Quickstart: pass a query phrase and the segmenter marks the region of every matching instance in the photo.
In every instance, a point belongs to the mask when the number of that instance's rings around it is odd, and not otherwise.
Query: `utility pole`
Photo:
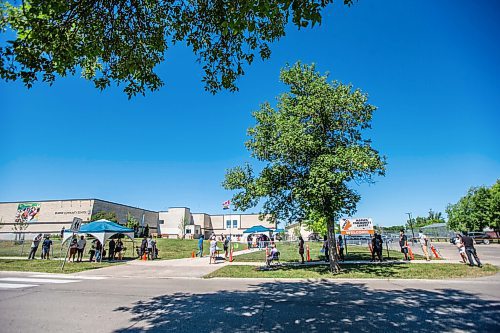
[[[410,229],[411,227],[412,235],[413,240],[415,237],[413,227],[412,219],[411,214],[413,213],[409,212],[411,213],[406,213],[409,217]]]

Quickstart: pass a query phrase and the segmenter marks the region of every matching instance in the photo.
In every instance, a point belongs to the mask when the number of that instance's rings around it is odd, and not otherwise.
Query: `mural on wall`
[[[23,223],[36,222],[38,221],[38,217],[40,210],[40,204],[38,203],[19,203],[15,219],[16,224],[17,223]]]

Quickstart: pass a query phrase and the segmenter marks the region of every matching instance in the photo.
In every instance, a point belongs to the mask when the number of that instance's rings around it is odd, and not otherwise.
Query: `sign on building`
[[[346,219],[340,219],[341,234],[344,235],[368,234],[373,234],[374,232],[373,226],[373,222],[371,218],[346,218]]]
[[[81,218],[75,217],[74,216],[73,221],[70,230],[75,233],[79,231],[82,223],[84,221]]]

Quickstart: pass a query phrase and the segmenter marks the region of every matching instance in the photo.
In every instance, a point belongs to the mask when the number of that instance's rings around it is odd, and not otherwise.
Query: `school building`
[[[128,216],[132,216],[139,222],[140,228],[149,227],[150,233],[169,238],[197,238],[202,234],[208,237],[212,234],[221,235],[232,235],[234,240],[243,241],[243,231],[255,225],[262,225],[268,228],[274,228],[274,224],[265,219],[259,220],[259,214],[237,214],[233,213],[214,215],[203,213],[192,213],[188,207],[173,207],[165,211],[155,211],[112,202],[99,199],[72,199],[68,200],[53,200],[10,202],[0,202],[0,239],[8,239],[19,238],[28,239],[31,235],[39,233],[48,234],[58,234],[62,228],[70,228],[74,217],[80,218],[85,222],[90,221],[92,216],[98,212],[115,212],[119,224],[126,225]]]

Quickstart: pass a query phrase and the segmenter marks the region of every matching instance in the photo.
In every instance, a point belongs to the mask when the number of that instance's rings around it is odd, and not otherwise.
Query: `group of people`
[[[463,234],[457,233],[453,241],[453,243],[457,248],[460,256],[464,264],[469,264],[470,266],[474,266],[474,260],[479,268],[483,267],[482,266],[476,250],[474,246],[474,239],[466,233]]]
[[[409,254],[409,250],[408,239],[403,228],[400,231],[399,241],[399,245],[401,250],[405,258],[404,261],[410,261]],[[418,237],[418,241],[422,249],[423,254],[427,261],[430,261],[430,257],[429,254],[428,249],[430,242],[427,236],[420,229]]]
[[[39,246],[42,244],[42,250],[41,259],[50,259],[50,254],[53,247],[53,243],[48,234],[44,238],[41,233],[33,238],[28,259],[31,260],[35,259],[35,256]],[[68,257],[68,261],[77,262],[82,262],[83,260],[84,253],[87,243],[85,236],[81,235],[79,239],[75,236],[71,238],[69,245]],[[108,260],[122,260],[125,248],[124,248],[122,239],[118,238],[117,240],[113,239],[109,240],[109,245]],[[101,261],[106,252],[101,243],[97,238],[92,241],[91,249],[89,251],[89,261]]]
[[[217,239],[215,234],[212,234],[209,238],[209,246],[210,258],[209,263],[216,262],[218,254],[219,249],[217,245]],[[230,248],[230,244],[231,240],[230,236],[225,236],[222,234],[220,238],[223,244],[224,258],[227,259],[229,254]],[[198,240],[198,251],[195,256],[203,257],[203,251],[205,238],[202,234]]]
[[[41,259],[50,259],[50,250],[52,246],[52,240],[50,240],[50,236],[49,235],[45,236],[44,240],[41,233],[34,237],[32,243],[31,242],[30,252],[28,258],[28,260],[32,260],[34,259],[40,243],[42,243],[42,250]]]
[[[153,260],[158,258],[159,251],[156,245],[156,242],[151,235],[148,237],[144,236],[143,240],[142,240],[139,252],[139,256],[142,257],[146,254],[149,260]]]
[[[340,236],[339,234],[336,244],[339,261],[344,261],[345,259],[344,251],[345,247],[344,239],[341,234]],[[323,254],[324,252],[325,262],[328,262],[330,258],[330,250],[328,238],[326,235],[324,235],[322,248],[321,251]],[[299,254],[301,255],[302,263],[304,263],[303,250],[303,246],[304,242],[302,238],[303,237],[299,237]]]

